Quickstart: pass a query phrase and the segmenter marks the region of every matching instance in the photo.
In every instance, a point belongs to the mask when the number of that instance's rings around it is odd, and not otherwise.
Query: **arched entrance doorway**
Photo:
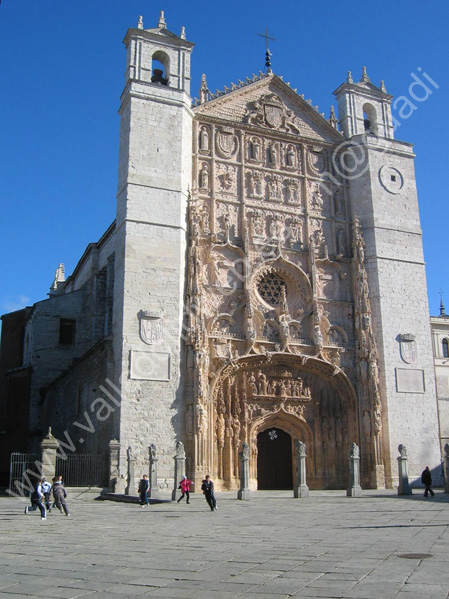
[[[259,490],[278,489],[293,489],[292,457],[292,440],[290,434],[279,428],[271,427],[257,434],[257,481]]]
[[[294,458],[294,442],[299,439],[307,445],[307,482],[310,489],[327,488],[345,488],[347,484],[347,456],[351,439],[358,439],[358,424],[354,389],[343,371],[320,357],[280,353],[272,355],[249,355],[232,362],[223,369],[217,379],[214,391],[213,409],[206,421],[213,424],[209,429],[213,445],[212,470],[218,488],[235,488],[239,483],[239,454],[242,441],[247,442],[250,448],[250,483],[252,488],[292,488],[295,476],[293,464]],[[288,435],[288,451],[284,459],[274,456],[270,450],[269,439],[265,435],[265,446],[258,434],[274,429]],[[285,474],[277,480],[273,471],[273,460],[278,469],[282,463],[290,472],[288,482]]]

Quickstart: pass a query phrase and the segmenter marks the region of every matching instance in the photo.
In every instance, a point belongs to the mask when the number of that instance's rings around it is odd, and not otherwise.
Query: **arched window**
[[[364,104],[363,108],[364,126],[366,132],[371,133],[377,135],[377,116],[375,108],[370,104]]]
[[[447,358],[448,356],[449,358],[449,344],[447,339],[445,337],[442,342],[442,347],[443,357]]]
[[[156,51],[152,58],[152,73],[151,82],[156,83],[167,86],[169,82],[169,58],[164,52]]]

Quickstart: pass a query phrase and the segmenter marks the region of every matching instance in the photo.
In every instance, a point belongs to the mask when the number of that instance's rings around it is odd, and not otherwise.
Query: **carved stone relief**
[[[215,213],[217,222],[224,238],[226,238],[228,231],[230,239],[239,236],[239,208],[233,204],[221,202],[216,202],[216,208]]]
[[[218,129],[216,133],[216,150],[219,156],[229,159],[235,157],[238,151],[239,147],[239,141],[237,136],[233,128],[229,127],[223,127]]]
[[[321,189],[320,185],[316,182],[311,182],[309,188],[309,209],[314,212],[321,212],[323,208],[324,203]]]
[[[300,183],[297,179],[289,178],[284,179],[285,189],[286,202],[292,205],[296,205],[296,206],[300,204]]]
[[[247,146],[247,157],[248,161],[256,163],[260,163],[262,159],[262,142],[260,138],[256,136],[252,136],[249,140]]]
[[[307,161],[310,173],[316,175],[320,175],[326,171],[326,157],[323,150],[321,148],[317,148],[309,147],[307,154]]]
[[[266,227],[266,222],[265,213],[259,210],[254,210],[250,215],[250,227],[251,235],[253,239],[259,239],[265,238],[266,234],[265,225]]]
[[[143,342],[149,345],[162,343],[163,338],[163,317],[162,313],[158,312],[147,311],[141,310],[138,314],[140,325],[140,336]]]
[[[216,163],[216,170],[218,177],[218,189],[223,193],[227,193],[231,194],[235,196],[237,193],[237,167],[233,165],[221,163]]]
[[[248,104],[245,119],[248,123],[264,127],[271,129],[275,129],[292,133],[300,133],[297,119],[293,112],[288,109],[283,102],[280,97],[273,93],[267,93],[257,100]]]
[[[267,185],[267,199],[271,201],[279,202],[283,202],[283,194],[282,177],[279,175],[271,174],[266,177]]]
[[[251,198],[262,198],[264,191],[264,178],[262,172],[258,171],[251,171],[247,173],[247,196]]]

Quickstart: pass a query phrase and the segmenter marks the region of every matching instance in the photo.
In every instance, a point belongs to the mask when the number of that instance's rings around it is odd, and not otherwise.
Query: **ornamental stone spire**
[[[158,23],[158,28],[161,29],[166,29],[167,27],[167,25],[164,16],[164,11],[161,11]]]
[[[362,68],[362,73],[361,82],[370,82],[370,79],[367,74],[366,68],[364,65]]]

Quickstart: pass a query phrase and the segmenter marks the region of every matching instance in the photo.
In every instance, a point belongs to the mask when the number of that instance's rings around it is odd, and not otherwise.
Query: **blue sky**
[[[88,243],[96,241],[115,218],[119,127],[119,99],[124,84],[125,50],[122,41],[128,28],[136,26],[139,14],[143,16],[144,28],[156,27],[160,10],[164,10],[168,29],[178,34],[184,24],[188,40],[196,43],[192,57],[192,96],[197,96],[202,72],[206,73],[209,88],[214,91],[264,69],[264,40],[256,35],[267,28],[276,41],[271,44],[273,69],[328,116],[333,92],[345,79],[349,69],[358,81],[364,64],[374,84],[384,80],[388,93],[408,96],[413,73],[419,76],[418,66],[439,86],[424,102],[414,102],[416,108],[399,126],[395,138],[415,144],[416,174],[428,280],[430,313],[438,314],[440,288],[449,307],[449,273],[446,265],[448,141],[449,137],[448,98],[449,71],[447,66],[449,2],[441,0],[426,3],[416,0],[379,0],[370,3],[360,0],[306,3],[299,0],[193,1],[106,0],[0,0],[1,83],[0,106],[1,121],[0,168],[0,314],[45,299],[59,262],[65,262],[66,275],[71,273]]]

